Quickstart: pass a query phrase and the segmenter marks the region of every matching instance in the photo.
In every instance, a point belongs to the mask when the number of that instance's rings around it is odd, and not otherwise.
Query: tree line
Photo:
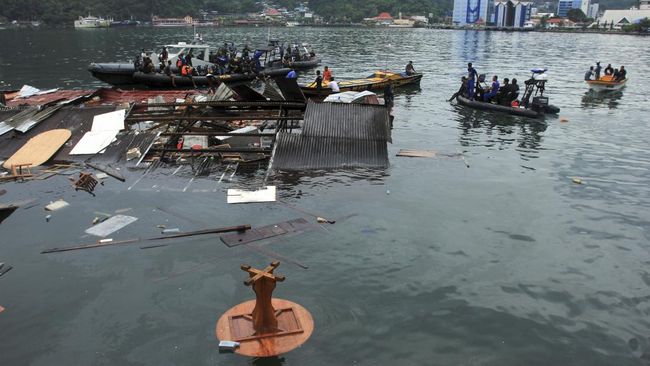
[[[69,24],[80,16],[94,15],[117,20],[129,19],[148,20],[153,15],[167,17],[179,17],[187,15],[198,17],[202,10],[218,12],[224,14],[257,12],[262,10],[260,3],[254,0],[182,0],[67,0],[0,0],[0,20],[26,20],[41,21],[47,24]],[[428,16],[431,12],[437,18],[451,11],[452,0],[310,0],[308,5],[315,13],[324,17],[327,21],[342,22],[358,22],[367,17],[372,17],[382,12],[390,12],[395,18],[400,11],[404,14]],[[301,1],[291,0],[276,0],[277,5],[293,9]]]

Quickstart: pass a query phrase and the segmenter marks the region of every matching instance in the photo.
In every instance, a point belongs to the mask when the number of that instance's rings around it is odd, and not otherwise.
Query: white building
[[[594,19],[598,18],[599,6],[599,4],[597,3],[593,3],[589,8],[589,13],[586,14],[588,18],[590,18]]]
[[[639,10],[650,10],[650,0],[640,0]]]
[[[460,26],[484,24],[490,20],[492,11],[494,5],[491,0],[454,0],[453,18],[452,19],[454,25]]]
[[[532,3],[530,2],[526,2],[507,0],[509,1],[501,1],[495,2],[494,21],[494,26],[501,27],[524,28],[527,22],[529,22],[531,17]]]
[[[614,29],[619,29],[626,25],[633,24],[645,18],[650,18],[650,6],[649,8],[641,9],[617,10],[606,10],[603,15],[598,20],[601,27],[605,26],[608,27],[612,24]]]

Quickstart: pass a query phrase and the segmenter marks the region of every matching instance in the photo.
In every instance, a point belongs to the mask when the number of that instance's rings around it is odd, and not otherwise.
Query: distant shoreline
[[[473,28],[475,27],[462,27],[446,25],[432,25],[421,27],[397,27],[375,26],[369,26],[356,23],[343,23],[339,24],[299,25],[289,27],[282,25],[275,24],[261,25],[225,25],[215,26],[197,25],[196,29],[215,28],[292,28],[296,27],[303,28],[356,28],[379,29],[397,29],[401,30],[416,29],[457,30],[491,31],[502,32],[519,32],[564,33],[596,34],[615,35],[650,36],[650,33],[625,32],[621,30],[589,29],[575,28],[509,28],[487,27]],[[73,27],[65,25],[51,25],[29,26],[26,25],[16,26],[9,24],[0,24],[0,30],[39,29],[74,29]],[[140,25],[138,26],[131,26],[82,29],[87,31],[88,30],[124,29],[143,28],[169,29],[170,28],[191,28],[191,26],[179,27],[156,27],[149,25]]]

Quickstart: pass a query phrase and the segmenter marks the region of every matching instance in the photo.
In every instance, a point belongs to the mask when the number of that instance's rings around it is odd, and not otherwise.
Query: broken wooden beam
[[[252,229],[250,224],[242,225],[228,227],[207,229],[180,233],[172,235],[160,236],[146,239],[138,238],[115,241],[108,239],[104,239],[100,240],[96,243],[72,246],[47,249],[42,251],[41,254],[62,252],[103,247],[117,245],[134,243],[142,241],[151,241],[162,240],[193,236],[238,231],[240,232]]]

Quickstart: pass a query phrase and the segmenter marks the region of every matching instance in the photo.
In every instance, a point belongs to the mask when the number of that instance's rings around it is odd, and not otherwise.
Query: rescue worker
[[[606,68],[604,70],[605,75],[612,75],[614,73],[614,69],[611,64],[608,64]]]
[[[595,72],[595,80],[599,80],[600,79],[600,75],[601,69],[600,62],[597,62],[596,65],[594,72]]]
[[[164,69],[164,74],[168,76],[170,79],[173,87],[176,87],[174,77],[172,70],[172,63],[171,61],[167,61],[167,64]]]
[[[329,82],[329,86],[333,93],[337,93],[340,92],[340,89],[337,82],[336,83],[333,76],[332,76]]]
[[[321,75],[321,71],[320,70],[316,70],[316,78],[314,82],[317,90],[318,90],[322,89],[322,85],[323,79]]]
[[[461,78],[461,85],[458,91],[452,95],[450,99],[447,101],[451,102],[454,99],[458,97],[460,95],[464,96],[466,94],[467,90],[468,83],[466,82],[468,81],[467,77],[463,76]]]
[[[624,67],[625,66],[621,66],[618,73],[614,79],[616,81],[622,81],[622,80],[626,79],[626,71]]]
[[[412,61],[409,61],[405,68],[405,70],[406,74],[410,76],[411,75],[415,74],[416,72],[414,68],[413,63]]]
[[[324,67],[323,76],[323,83],[327,83],[331,80],[333,80],[332,78],[332,74],[331,70],[329,70],[328,66],[326,66]]]
[[[468,73],[467,80],[467,87],[468,97],[470,100],[474,100],[475,88],[475,84],[478,76],[477,72],[473,67],[472,63],[470,62],[467,69]]]
[[[483,102],[487,102],[491,101],[492,98],[496,96],[499,90],[500,86],[497,75],[494,75],[492,80],[493,80],[491,87],[489,91],[483,95]]]
[[[196,85],[194,80],[193,79],[193,74],[192,76],[193,70],[193,68],[189,65],[186,64],[182,66],[181,71],[181,75],[187,77],[191,80],[194,87],[195,89],[196,87]]]

